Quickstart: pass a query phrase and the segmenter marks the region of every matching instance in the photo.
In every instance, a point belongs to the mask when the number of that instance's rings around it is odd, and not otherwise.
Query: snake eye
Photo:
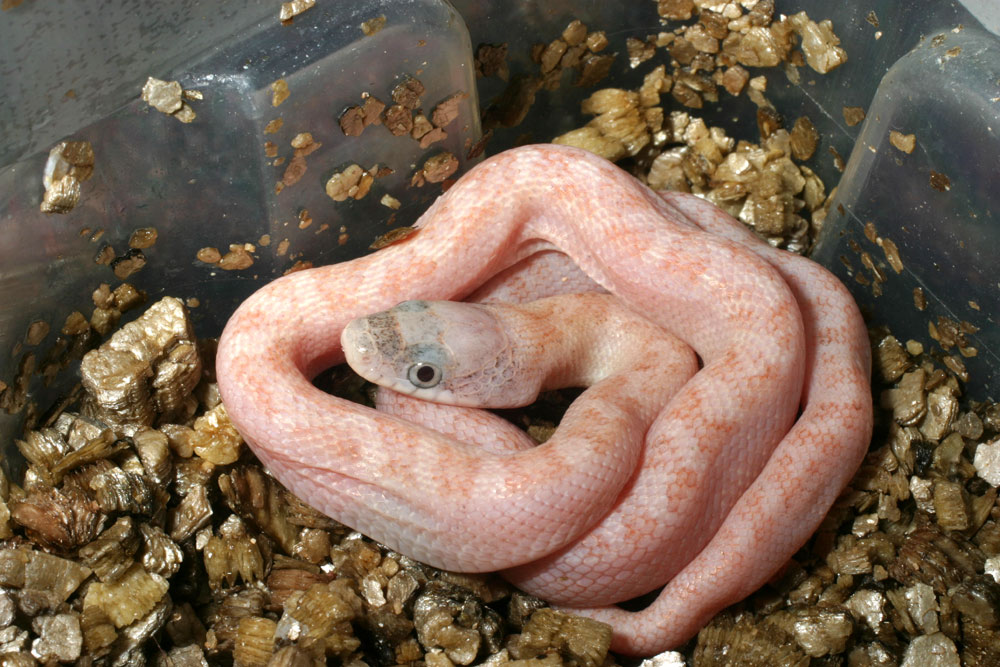
[[[418,362],[410,366],[408,370],[408,379],[415,387],[425,389],[434,387],[441,381],[442,375],[440,368],[435,365],[424,362]]]

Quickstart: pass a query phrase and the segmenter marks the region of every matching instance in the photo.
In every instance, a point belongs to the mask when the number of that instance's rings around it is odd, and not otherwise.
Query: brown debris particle
[[[943,358],[942,361],[947,368],[957,377],[964,382],[969,381],[969,374],[967,368],[962,360],[958,357],[954,355],[948,355]]]
[[[340,172],[334,173],[325,185],[326,194],[335,201],[344,201],[349,198],[360,199],[367,195],[374,180],[374,176],[368,171],[356,164],[352,164]]]
[[[669,93],[679,102],[690,109],[701,109],[705,104],[698,92],[685,83],[677,82]]]
[[[85,333],[89,328],[89,324],[83,314],[78,311],[73,311],[66,319],[59,332],[65,336],[75,336]]]
[[[82,362],[81,371],[84,386],[100,407],[100,417],[112,424],[131,422],[150,426],[156,412],[170,412],[177,408],[201,378],[201,364],[187,312],[179,299],[167,297],[150,306],[137,320],[124,326],[98,349],[87,353]]]
[[[606,54],[602,55],[592,54],[583,58],[577,79],[573,85],[579,87],[589,87],[594,85],[601,81],[609,74],[614,61],[614,55]]]
[[[693,44],[683,37],[678,37],[672,41],[668,49],[670,56],[680,64],[686,66],[690,65],[698,53]]]
[[[265,151],[265,156],[269,158],[273,158],[277,157],[278,151],[278,147],[275,143],[270,141],[266,141],[264,145]]]
[[[864,224],[863,232],[866,238],[872,243],[877,243],[879,238],[877,232],[876,228],[873,222],[869,221]]]
[[[314,152],[322,146],[323,144],[313,139],[312,132],[300,132],[292,138],[291,145],[295,150],[295,157],[304,157]]]
[[[314,6],[316,0],[293,0],[290,2],[283,2],[280,7],[279,20],[284,25],[290,25],[294,17],[306,11]]]
[[[195,432],[191,435],[190,442],[196,455],[216,465],[228,465],[233,463],[238,459],[243,440],[230,421],[224,405],[220,404],[196,419],[193,426]]]
[[[476,50],[475,63],[477,77],[487,77],[494,76],[506,82],[509,78],[509,67],[507,63],[508,46],[505,42],[501,44],[480,44]]]
[[[629,58],[629,64],[631,68],[635,68],[655,55],[655,45],[647,40],[642,40],[630,37],[626,41],[626,48]]]
[[[64,491],[51,487],[41,487],[30,492],[22,501],[11,504],[11,519],[24,528],[29,535],[40,544],[59,550],[71,550],[89,542],[95,538],[100,531],[102,520],[100,509],[96,502],[84,495],[82,491],[72,487]]]
[[[730,94],[735,96],[740,94],[746,86],[749,80],[749,73],[746,69],[739,65],[733,65],[725,70],[722,76],[722,85]]]
[[[367,20],[361,23],[361,30],[365,36],[372,36],[384,28],[386,24],[387,20],[385,15],[380,15],[380,16]]]
[[[142,90],[142,99],[155,109],[166,114],[173,114],[182,107],[182,88],[179,82],[175,81],[166,82],[149,76]]]
[[[882,270],[875,262],[871,255],[866,251],[861,252],[861,259],[862,265],[870,271],[872,275],[872,278],[876,285],[886,282],[887,278]],[[879,290],[874,294],[877,296],[882,292]]]
[[[568,49],[568,45],[562,39],[556,39],[542,48],[537,59],[540,69],[543,74],[551,72],[555,69]]]
[[[523,121],[534,102],[542,81],[536,77],[521,75],[514,75],[499,98],[485,110],[483,120],[483,127],[486,132],[498,127],[515,127]]]
[[[971,349],[967,336],[978,332],[980,328],[967,321],[958,322],[948,317],[938,316],[936,322],[928,322],[929,333],[934,340],[938,341],[942,348],[947,351],[954,347]]]
[[[154,108],[165,114],[173,116],[182,122],[189,123],[195,119],[196,115],[192,108],[184,99],[201,99],[201,93],[197,91],[188,91],[182,90],[180,83],[176,81],[167,82],[149,76],[142,90],[141,98]]]
[[[299,211],[298,216],[299,221],[298,226],[301,229],[305,229],[309,227],[313,222],[313,220],[307,209],[303,209]]]
[[[418,228],[406,226],[394,229],[376,238],[369,247],[369,249],[378,250],[403,240],[407,238],[418,231]]]
[[[825,74],[847,61],[846,52],[839,46],[840,42],[839,38],[834,34],[831,21],[827,19],[817,23],[809,18],[805,11],[789,16],[787,22],[799,36],[801,40],[800,47],[805,56],[807,64],[818,73]]]
[[[288,98],[290,94],[287,82],[283,79],[278,79],[271,84],[272,92],[272,106],[276,107],[283,103]]]
[[[0,394],[0,407],[9,414],[14,414],[23,410],[27,402],[27,395],[28,387],[35,369],[36,358],[33,352],[23,354],[19,362],[11,385],[5,385],[5,389]]]
[[[217,264],[220,269],[227,270],[242,270],[251,267],[254,261],[252,256],[245,246],[237,244],[232,244],[229,251],[221,257]]]
[[[687,27],[684,31],[683,38],[690,43],[693,48],[699,52],[707,54],[714,54],[719,52],[720,48],[719,39],[711,34],[704,23],[698,23]]]
[[[48,334],[50,330],[50,325],[46,322],[42,320],[36,320],[31,323],[25,336],[25,343],[30,346],[35,346],[42,342]]]
[[[693,0],[658,0],[658,5],[657,10],[660,17],[667,20],[680,21],[684,21],[692,18],[695,8],[695,4]]]
[[[419,143],[420,147],[425,149],[431,145],[446,138],[447,134],[441,127],[435,127],[420,138]]]
[[[113,247],[109,245],[104,245],[95,256],[95,263],[102,265],[110,265],[116,256]]]
[[[122,628],[151,612],[167,592],[169,585],[162,576],[146,572],[139,563],[135,563],[121,579],[111,583],[95,582],[90,585],[84,598],[84,608],[96,607],[103,611],[117,628]]]
[[[781,118],[774,109],[767,107],[762,107],[757,110],[756,118],[759,133],[762,140],[766,140],[783,127],[783,122]]]
[[[304,175],[307,170],[307,166],[305,158],[300,155],[295,155],[289,162],[282,176],[281,182],[285,186],[291,186],[297,183]]]
[[[947,192],[950,190],[951,186],[950,180],[947,175],[932,170],[930,173],[929,183],[932,188],[940,192]]]
[[[608,46],[609,42],[604,31],[596,31],[588,34],[585,43],[588,50],[593,53],[598,53]]]
[[[278,132],[281,128],[283,124],[283,120],[280,116],[270,121],[266,124],[264,128],[264,132],[268,134],[272,134]]]
[[[343,112],[339,119],[339,124],[342,131],[346,136],[360,136],[365,128],[365,113],[363,108],[359,106],[351,106]]]
[[[264,617],[250,616],[240,619],[237,628],[235,644],[233,651],[234,664],[248,666],[267,665],[274,651],[274,636],[277,625],[275,621]]]
[[[302,628],[300,642],[304,640],[309,643],[322,641],[328,646],[339,647],[339,652],[349,653],[358,647],[360,642],[354,635],[349,622],[362,614],[362,601],[353,590],[351,582],[345,579],[338,579],[326,584],[318,583],[311,586],[304,592],[293,593],[284,604],[284,619],[286,626]]]
[[[903,269],[903,264],[897,247],[895,243],[889,239],[881,238],[879,240],[879,244],[882,248],[885,254],[887,261],[897,274],[901,273]]]
[[[886,382],[895,383],[913,366],[913,362],[908,353],[894,336],[889,335],[883,338],[876,347],[874,360],[882,378]]]
[[[661,93],[668,92],[674,81],[666,73],[665,65],[660,65],[645,75],[639,91],[639,106],[649,109],[643,112],[647,115],[646,121],[652,131],[660,131],[663,125],[662,120],[658,122],[656,127],[652,127],[651,119],[648,114],[657,113],[662,119],[662,110],[659,106]]]
[[[411,180],[411,184],[419,187],[427,183],[440,183],[456,172],[459,164],[457,159],[451,152],[444,152],[427,159],[421,169],[415,173]]]
[[[458,115],[459,106],[462,101],[468,98],[468,93],[464,92],[459,92],[450,96],[436,106],[432,112],[431,118],[433,125],[439,128],[445,127],[455,120]]]
[[[580,109],[585,113],[597,116],[585,126],[554,138],[552,143],[577,146],[612,160],[637,153],[650,142],[650,128],[640,108],[643,103],[641,95],[634,92],[614,88],[598,90],[583,102]],[[650,91],[648,96],[649,102],[659,94]],[[655,83],[652,88],[659,89]]]
[[[71,175],[81,182],[89,179],[93,171],[95,160],[93,149],[89,141],[64,141],[56,145],[50,152],[43,176],[43,184],[47,187],[55,181],[67,175]]]
[[[112,292],[109,284],[103,283],[92,292],[92,300],[95,306],[99,308],[108,308],[113,307],[114,303],[113,293]]]
[[[78,180],[71,176],[66,176],[55,181],[50,188],[45,190],[39,209],[44,213],[66,213],[73,209],[79,201],[82,193],[82,189]]]
[[[583,666],[596,667],[604,664],[610,645],[612,629],[607,624],[547,608],[541,608],[534,612],[525,624],[520,637],[515,648],[517,656],[523,659],[530,659],[554,649],[567,662]]]
[[[112,293],[112,303],[115,308],[124,312],[140,305],[145,302],[147,296],[145,292],[138,290],[132,285],[128,283],[122,283],[115,288]]]
[[[892,130],[890,133],[890,143],[899,150],[910,155],[912,153],[915,147],[915,134],[907,134],[905,135],[898,131]]]
[[[791,634],[777,624],[765,621],[758,624],[750,616],[722,613],[715,618],[699,632],[693,658],[693,664],[702,665],[727,664],[729,655],[738,655],[740,663],[766,665],[784,665],[802,667],[810,664],[810,659]],[[806,626],[803,622],[803,626],[813,630],[812,624]]]
[[[413,127],[410,133],[412,138],[419,140],[420,139],[429,132],[434,129],[434,125],[422,114],[415,114],[413,117]]]
[[[289,145],[298,150],[309,148],[311,146],[315,143],[311,133],[307,132],[297,134],[291,141]]]
[[[141,250],[132,248],[123,255],[114,259],[111,263],[111,267],[116,277],[123,280],[142,269],[146,263],[145,257]]]
[[[308,269],[313,267],[313,263],[311,261],[303,260],[297,260],[287,269],[283,273],[283,275],[287,275],[295,272]]]
[[[834,166],[838,171],[843,172],[845,168],[845,162],[843,158],[834,146],[829,146],[828,149],[834,160]]]
[[[484,153],[487,145],[493,135],[493,129],[484,132],[479,140],[469,146],[467,141],[468,151],[466,156],[469,161],[480,156]]]
[[[408,76],[406,79],[395,86],[392,92],[392,98],[396,104],[400,105],[410,110],[416,109],[419,105],[419,98],[425,92],[425,88],[419,80]]]
[[[363,116],[363,122],[365,126],[372,125],[376,125],[382,122],[381,117],[386,105],[378,99],[372,96],[368,96],[362,106]]]
[[[764,27],[754,26],[749,28],[744,32],[733,32],[723,41],[723,48],[725,52],[735,58],[739,64],[749,67],[773,67],[779,64],[788,52],[790,45],[777,40],[771,30]]]
[[[43,173],[43,184],[45,191],[40,207],[43,213],[67,213],[76,206],[82,193],[81,182],[88,180],[92,176],[95,160],[92,147],[89,141],[73,141],[69,142],[61,142],[51,149]]]
[[[808,160],[814,154],[819,141],[819,135],[812,123],[808,118],[803,116],[798,118],[790,133],[790,143],[792,155],[796,160],[803,161]]]
[[[862,107],[858,107],[844,106],[842,109],[843,116],[846,124],[850,127],[854,127],[860,123],[865,119],[866,115],[865,109]]]
[[[199,261],[209,264],[216,264],[221,260],[222,256],[219,250],[214,247],[204,247],[197,252],[196,256]]]
[[[916,286],[913,290],[913,300],[915,308],[921,311],[925,310],[927,306],[926,296],[922,288]]]
[[[399,136],[410,133],[413,128],[413,118],[411,109],[399,104],[395,104],[386,109],[383,116],[383,121],[388,130],[395,136]]]
[[[145,249],[153,246],[156,242],[158,237],[158,233],[155,227],[147,227],[134,230],[130,237],[128,244],[131,248],[140,249]]]

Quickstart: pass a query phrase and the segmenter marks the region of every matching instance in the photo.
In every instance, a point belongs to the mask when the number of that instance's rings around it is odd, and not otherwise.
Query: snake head
[[[509,389],[514,373],[510,341],[502,323],[488,307],[476,304],[444,301],[405,301],[388,310],[351,320],[342,332],[341,341],[347,363],[360,375],[375,384],[429,401],[472,407],[511,407],[525,404],[525,399]]]

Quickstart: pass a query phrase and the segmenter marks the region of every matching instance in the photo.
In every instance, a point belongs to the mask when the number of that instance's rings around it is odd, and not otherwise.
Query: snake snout
[[[378,351],[376,341],[369,328],[367,318],[362,317],[350,321],[344,329],[341,335],[341,342],[346,362],[358,373],[365,376],[378,356]]]

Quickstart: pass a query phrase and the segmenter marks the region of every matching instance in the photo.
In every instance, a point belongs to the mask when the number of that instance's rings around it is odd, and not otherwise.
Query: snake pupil
[[[417,387],[427,389],[435,386],[440,382],[441,374],[439,370],[435,365],[421,362],[412,365],[409,369],[408,374],[408,378],[411,383]]]

